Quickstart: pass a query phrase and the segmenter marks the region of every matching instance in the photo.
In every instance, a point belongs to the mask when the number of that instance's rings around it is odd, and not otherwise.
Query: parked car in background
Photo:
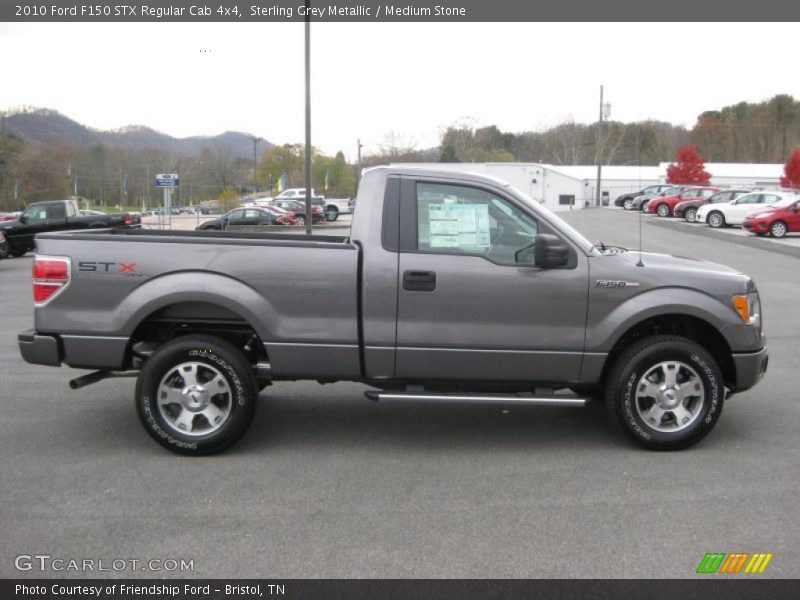
[[[641,191],[626,193],[621,195],[614,199],[614,206],[621,206],[627,210],[632,210],[632,203],[634,198],[644,195],[657,194],[674,186],[671,184],[656,184],[645,187]]]
[[[15,212],[0,212],[0,222],[17,220],[20,215],[21,215],[21,211],[17,211]]]
[[[672,196],[679,194],[679,193],[689,186],[680,185],[676,186],[671,186],[659,192],[638,196],[632,199],[630,206],[627,210],[644,210],[647,202],[654,198]]]
[[[306,195],[306,188],[288,188],[276,196],[273,200],[290,200],[305,199]],[[313,187],[310,193],[312,193],[312,197],[317,195]]]
[[[141,219],[128,213],[105,214],[85,216],[81,215],[76,201],[72,199],[39,202],[30,204],[17,220],[1,222],[0,228],[9,246],[9,253],[16,257],[21,256],[35,248],[34,238],[38,233],[93,228],[140,228]]]
[[[199,225],[196,229],[201,231],[214,230],[223,231],[232,226],[282,225],[288,225],[295,224],[292,217],[288,214],[280,214],[268,208],[262,207],[250,207],[233,209],[219,218],[207,221]]]
[[[792,197],[789,193],[766,191],[762,192],[754,192],[743,195],[738,198],[727,203],[706,204],[699,208],[696,215],[696,222],[706,223],[713,228],[720,228],[731,225],[741,225],[748,214],[766,206],[774,204],[787,197]]]
[[[283,209],[291,212],[295,214],[297,220],[297,224],[301,225],[305,225],[306,220],[305,209],[305,197],[302,201],[294,200],[285,200],[275,199],[269,202],[269,206]],[[324,209],[324,199],[321,197],[316,197],[312,199],[312,224],[326,220]]]
[[[649,201],[644,209],[649,214],[657,214],[661,217],[665,217],[672,216],[674,207],[680,202],[686,200],[691,200],[708,198],[720,191],[720,188],[712,187],[699,187],[688,187],[683,190],[677,195],[658,197]]]
[[[791,232],[800,232],[800,199],[796,194],[782,193],[782,199],[769,207],[749,214],[743,222],[743,228],[748,230],[758,235],[764,235],[768,233],[773,237],[780,238]]]
[[[704,204],[713,204],[729,202],[741,196],[752,192],[754,190],[746,189],[728,189],[719,192],[708,197],[701,197],[684,200],[675,205],[673,211],[673,215],[679,218],[683,217],[688,223],[694,223],[696,217],[697,209]]]

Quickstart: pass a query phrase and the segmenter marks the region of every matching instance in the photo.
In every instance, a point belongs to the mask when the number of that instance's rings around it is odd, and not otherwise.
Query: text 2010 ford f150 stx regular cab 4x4
[[[632,440],[650,449],[679,449],[697,442],[712,429],[720,415],[726,394],[747,389],[760,380],[768,364],[759,297],[752,279],[731,269],[703,261],[593,245],[566,223],[502,181],[473,174],[380,166],[364,173],[349,238],[281,234],[116,230],[38,235],[34,268],[35,329],[18,335],[22,356],[30,363],[99,370],[71,381],[73,389],[125,371],[138,376],[135,395],[140,419],[152,438],[171,450],[193,454],[216,452],[240,438],[251,421],[259,390],[275,380],[361,381],[375,388],[366,393],[371,400],[444,401],[581,406],[590,398],[604,399],[612,417]]]

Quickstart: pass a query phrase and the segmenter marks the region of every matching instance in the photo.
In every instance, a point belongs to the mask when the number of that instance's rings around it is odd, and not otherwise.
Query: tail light
[[[32,272],[33,278],[33,287],[34,305],[37,307],[45,305],[66,288],[70,280],[71,272],[71,262],[69,257],[62,257],[35,255]]]
[[[128,214],[124,214],[123,220],[124,224],[129,226],[133,224],[133,219],[132,215]]]

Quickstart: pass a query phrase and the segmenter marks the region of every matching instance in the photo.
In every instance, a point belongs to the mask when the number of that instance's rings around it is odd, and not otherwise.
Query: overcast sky
[[[597,120],[599,85],[604,84],[613,119],[627,122],[650,118],[691,126],[700,112],[741,101],[761,101],[781,92],[800,97],[800,78],[792,71],[797,50],[797,24],[590,24],[570,23],[466,24],[322,23],[312,25],[312,142],[328,154],[340,150],[353,159],[358,136],[369,150],[377,150],[391,129],[420,148],[438,144],[440,132],[449,124],[469,118],[475,126],[494,124],[507,131],[538,130],[569,119],[586,123]],[[252,132],[275,143],[304,141],[303,25],[295,23],[218,23],[48,24],[0,24],[0,110],[26,105],[51,108],[99,130],[140,123],[175,136],[212,135],[228,130]]]

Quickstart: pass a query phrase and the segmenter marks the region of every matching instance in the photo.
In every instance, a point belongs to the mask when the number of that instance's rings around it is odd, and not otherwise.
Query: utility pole
[[[596,206],[601,206],[601,169],[603,148],[602,147],[603,108],[603,84],[600,87],[600,101],[598,129],[597,137],[598,137],[596,148],[597,148],[597,170],[596,193]]]
[[[257,182],[257,144],[262,138],[255,136],[251,136],[251,140],[253,141],[253,148],[254,146],[253,155],[254,160],[253,167],[254,182],[253,185],[253,201],[255,202],[256,198]]]
[[[355,192],[357,196],[357,194],[360,182],[361,166],[361,151],[363,146],[362,146],[361,142],[359,137],[357,140],[357,168],[355,180]]]
[[[603,159],[604,148],[603,127],[604,117],[607,121],[610,116],[611,104],[603,102],[603,84],[600,87],[600,97],[599,116],[597,150],[597,171],[596,194],[596,206],[602,206],[601,193],[601,167]]]
[[[1,129],[3,145],[0,155],[0,166],[2,166],[3,201],[3,208],[7,210],[10,208],[8,194],[8,157],[6,131],[6,120],[5,113],[0,114],[0,119],[2,122],[2,129]]]
[[[311,210],[312,194],[312,178],[311,167],[312,163],[311,128],[310,71],[310,0],[305,0],[306,11],[305,26],[305,177],[306,199],[305,211],[306,219],[306,235],[312,235],[312,214]]]

